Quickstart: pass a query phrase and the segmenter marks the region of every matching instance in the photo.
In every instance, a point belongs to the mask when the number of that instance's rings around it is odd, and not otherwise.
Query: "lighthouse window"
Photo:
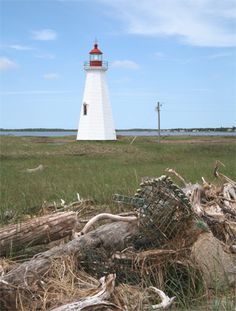
[[[87,115],[87,104],[85,102],[83,105],[83,115]]]

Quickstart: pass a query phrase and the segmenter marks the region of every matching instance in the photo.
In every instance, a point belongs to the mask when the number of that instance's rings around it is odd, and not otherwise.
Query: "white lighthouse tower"
[[[80,116],[79,127],[78,129],[77,140],[116,140],[116,134],[112,114],[109,98],[108,89],[105,75],[108,68],[108,63],[102,60],[102,53],[98,47],[98,43],[94,43],[94,48],[90,52],[90,57],[89,62],[85,62],[84,67],[86,74],[86,79],[84,92]]]

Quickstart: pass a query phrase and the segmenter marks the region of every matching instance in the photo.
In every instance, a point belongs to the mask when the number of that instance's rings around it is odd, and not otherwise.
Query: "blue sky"
[[[162,102],[161,119],[161,128],[192,127],[215,127],[235,125],[236,113],[236,2],[231,0],[68,0],[0,0],[0,76],[0,128],[7,128],[77,128],[78,124],[85,79],[83,64],[87,59],[96,37],[109,67],[107,78],[115,125],[117,129],[134,128],[157,128],[157,120],[155,106],[157,101]]]

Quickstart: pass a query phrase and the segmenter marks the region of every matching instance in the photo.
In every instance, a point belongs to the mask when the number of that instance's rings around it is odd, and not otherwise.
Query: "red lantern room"
[[[90,53],[90,66],[102,66],[102,55],[103,53],[99,50],[97,42],[96,44],[95,42],[94,47],[90,52],[89,55]]]

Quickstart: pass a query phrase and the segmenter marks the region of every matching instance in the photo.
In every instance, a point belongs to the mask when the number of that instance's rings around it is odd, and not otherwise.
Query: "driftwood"
[[[209,288],[226,288],[236,285],[236,255],[225,251],[225,245],[212,235],[212,233],[204,233],[199,236],[198,240],[194,243],[192,247],[191,256],[196,263],[198,267],[202,272],[204,276],[204,280]]]
[[[34,173],[40,171],[42,171],[44,168],[42,164],[40,164],[40,165],[34,168],[27,168],[25,171],[28,173]]]
[[[202,177],[202,185],[187,183],[175,170],[167,169],[168,173],[173,174],[183,182],[184,186],[183,191],[189,198],[193,209],[195,213],[209,228],[208,232],[202,232],[198,237],[197,241],[194,242],[191,248],[191,256],[202,273],[205,281],[208,287],[213,288],[223,287],[227,288],[236,284],[236,258],[235,254],[236,244],[236,182],[219,172],[219,164],[224,165],[217,160],[213,175],[222,180],[223,184],[219,186],[209,183]]]
[[[8,255],[20,249],[28,248],[37,245],[46,244],[52,241],[58,240],[71,234],[76,224],[77,218],[77,214],[74,212],[61,212],[50,215],[46,215],[41,217],[31,219],[25,222],[16,224],[9,225],[0,229],[0,256]]]
[[[214,235],[219,239],[234,248],[234,244],[236,244],[236,182],[219,172],[219,164],[223,165],[221,162],[217,161],[214,171],[214,176],[220,180],[222,184],[217,186],[208,182],[202,177],[202,184],[195,184],[187,183],[183,177],[178,174],[174,169],[167,169],[167,172],[178,178],[184,185],[183,191],[189,199],[195,214],[200,218],[207,223]]]
[[[110,297],[114,290],[115,284],[115,274],[111,274],[106,277],[102,277],[100,280],[101,285],[101,290],[96,294],[92,296],[87,297],[75,302],[58,307],[51,310],[52,311],[80,311],[90,309],[90,310],[94,310],[99,307],[107,307],[118,310],[122,310],[119,307],[112,303],[108,301]]]
[[[113,221],[131,221],[137,219],[134,215],[134,212],[122,215],[115,215],[104,213],[95,216],[87,222],[82,231],[78,233],[76,232],[86,220],[82,219],[77,221],[77,215],[74,211],[62,212],[63,208],[60,208],[58,212],[31,219],[20,223],[8,225],[0,229],[0,256],[7,256],[13,253],[15,257],[22,256],[27,258],[28,255],[32,255],[49,249],[56,245],[58,245],[65,240],[65,238],[77,237],[86,233],[94,224],[96,222],[100,220],[109,219]],[[64,206],[69,209],[76,207],[82,207],[82,202],[77,201]]]
[[[158,310],[163,309],[161,310],[167,309],[171,306],[173,302],[176,298],[175,296],[171,298],[167,296],[164,292],[157,288],[152,286],[148,288],[150,289],[156,293],[158,294],[162,301],[160,304],[152,305],[152,310]]]
[[[84,227],[79,233],[75,233],[75,237],[78,237],[87,233],[88,233],[89,230],[97,221],[102,220],[108,219],[114,221],[120,221],[129,222],[136,221],[139,219],[135,216],[125,216],[115,215],[107,213],[102,213],[95,216],[87,222],[87,223]]]
[[[46,275],[50,272],[50,268],[52,261],[67,255],[74,256],[79,260],[87,254],[91,254],[95,251],[100,249],[105,255],[105,256],[109,258],[114,250],[121,250],[126,247],[127,239],[138,231],[137,222],[131,221],[133,222],[120,222],[104,225],[93,231],[69,242],[65,245],[56,247],[41,254],[22,264],[17,268],[12,270],[0,279],[0,300],[5,308],[12,311],[16,309],[15,303],[18,292],[20,291],[29,296],[34,296],[30,288],[34,287],[38,288]]]

